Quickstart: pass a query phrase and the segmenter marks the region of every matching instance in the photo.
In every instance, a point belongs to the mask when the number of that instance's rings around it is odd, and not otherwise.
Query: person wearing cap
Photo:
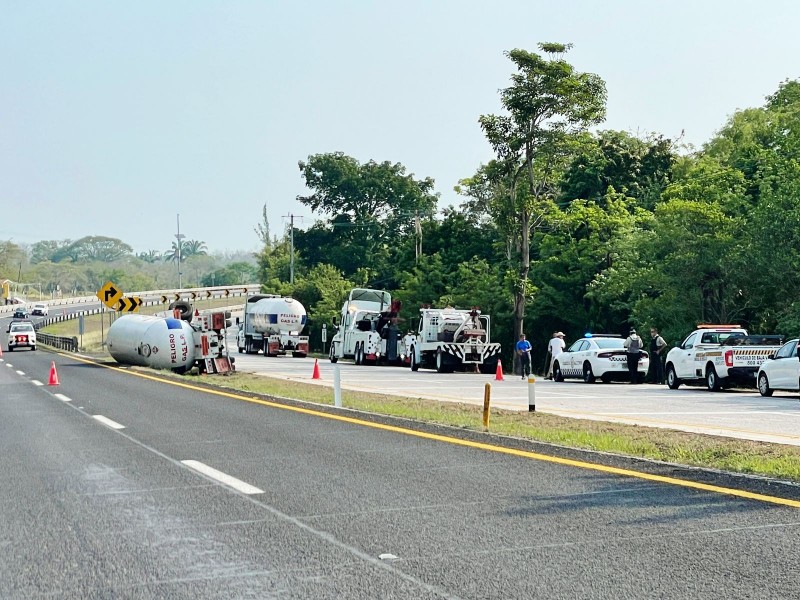
[[[516,345],[516,351],[520,358],[520,364],[522,375],[522,379],[526,379],[531,373],[531,346],[530,342],[526,340],[527,339],[524,333],[520,335],[519,340]]]
[[[565,349],[564,332],[559,331],[553,333],[552,337],[548,344],[548,352],[550,356],[546,375],[546,379],[553,379],[553,367],[556,357]]]
[[[642,340],[637,334],[635,329],[631,328],[629,336],[625,340],[624,345],[627,355],[627,364],[630,375],[630,383],[634,384],[638,383],[638,365],[640,358],[642,345]]]

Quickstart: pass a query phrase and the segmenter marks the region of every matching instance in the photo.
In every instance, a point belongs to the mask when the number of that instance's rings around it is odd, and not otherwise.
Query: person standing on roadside
[[[554,332],[552,337],[548,344],[549,362],[545,379],[553,379],[553,366],[556,358],[565,348],[564,333],[559,331],[558,332]]]
[[[627,364],[630,376],[630,384],[638,384],[638,364],[640,357],[642,345],[642,340],[637,334],[636,330],[632,328],[628,337],[623,344],[627,354]]]
[[[525,334],[521,334],[519,340],[516,345],[516,351],[519,356],[522,375],[522,379],[526,379],[531,373],[531,346],[530,342],[526,340]]]
[[[666,342],[659,334],[657,328],[651,327],[650,331],[651,339],[649,348],[650,360],[650,365],[652,365],[653,383],[664,384],[664,374],[663,353],[666,346]]]

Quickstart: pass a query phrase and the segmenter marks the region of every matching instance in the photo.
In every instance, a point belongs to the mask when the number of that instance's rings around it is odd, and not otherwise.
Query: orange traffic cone
[[[495,379],[498,381],[503,381],[504,379],[502,367],[502,363],[499,361],[497,361],[496,375]]]
[[[49,381],[48,385],[53,386],[61,385],[60,384],[54,361],[50,363],[51,365],[49,376]]]
[[[313,370],[312,379],[321,379],[320,368],[319,369],[318,359],[315,359],[314,367]]]

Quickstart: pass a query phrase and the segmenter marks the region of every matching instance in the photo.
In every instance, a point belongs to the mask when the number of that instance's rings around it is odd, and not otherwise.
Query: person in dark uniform
[[[631,328],[629,337],[625,340],[624,345],[627,355],[627,364],[630,376],[630,383],[635,384],[639,383],[638,378],[638,364],[640,357],[642,345],[642,339],[637,335],[636,330]]]
[[[653,383],[660,384],[664,384],[664,373],[663,352],[666,346],[666,342],[659,334],[657,328],[651,327],[650,331],[651,337],[649,348],[650,363]]]

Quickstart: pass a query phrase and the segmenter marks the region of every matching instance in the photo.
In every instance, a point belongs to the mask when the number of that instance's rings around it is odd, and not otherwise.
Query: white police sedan
[[[792,339],[784,344],[776,353],[765,361],[759,368],[757,376],[757,383],[759,391],[762,396],[771,396],[775,390],[794,391],[800,390],[800,360],[798,360],[798,339]]]
[[[582,379],[587,383],[593,383],[598,378],[607,383],[614,380],[621,381],[629,381],[629,373],[627,365],[627,354],[624,347],[624,340],[619,336],[607,334],[587,334],[584,338],[577,340],[569,348],[558,355],[553,364],[553,377],[555,381],[563,381],[568,378],[575,378]],[[647,352],[641,351],[638,363],[638,371],[639,381],[644,381],[649,367],[649,357]]]

